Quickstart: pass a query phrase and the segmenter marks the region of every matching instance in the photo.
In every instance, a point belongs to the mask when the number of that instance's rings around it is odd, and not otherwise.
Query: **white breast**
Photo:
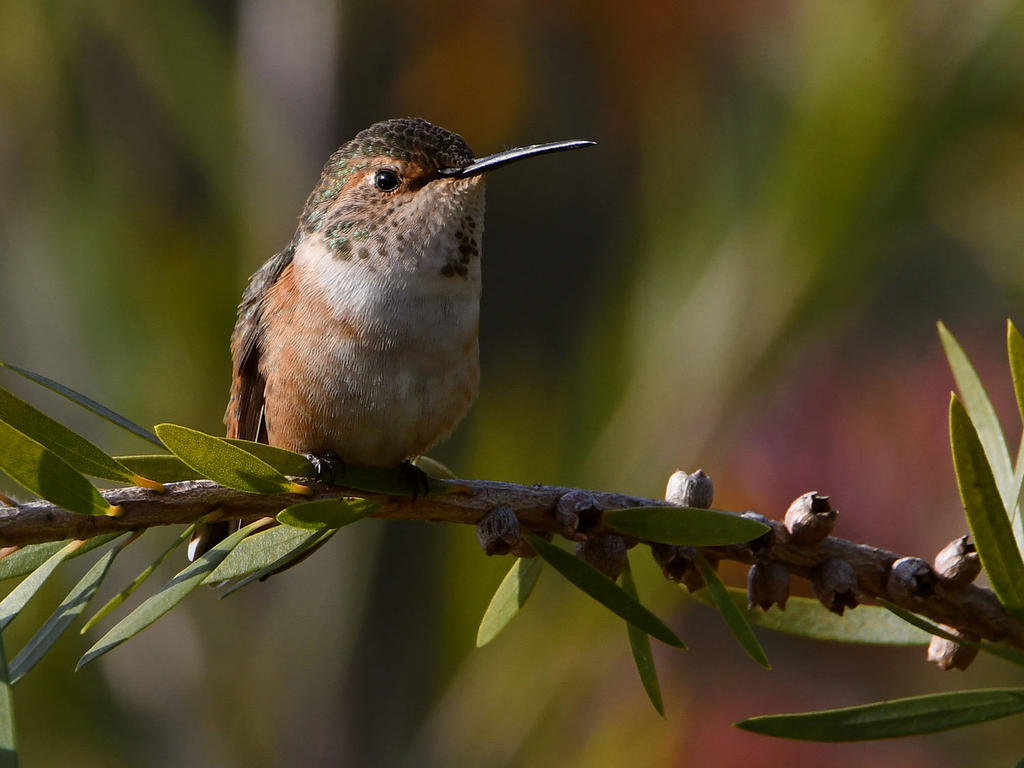
[[[340,259],[318,238],[307,238],[295,250],[295,268],[301,291],[319,294],[339,325],[356,329],[356,335],[309,339],[309,363],[317,371],[310,399],[321,412],[316,415],[323,444],[351,463],[389,466],[423,452],[448,433],[463,417],[478,390],[479,372],[477,336],[481,284],[479,258],[467,265],[467,275],[444,275],[442,269],[450,255],[442,238],[431,239],[432,247],[389,260],[384,253]]]

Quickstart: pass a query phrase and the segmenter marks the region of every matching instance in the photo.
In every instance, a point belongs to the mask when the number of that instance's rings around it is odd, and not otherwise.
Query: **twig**
[[[445,480],[453,492],[415,499],[371,494],[339,488],[316,487],[313,496],[251,494],[222,487],[210,481],[190,481],[168,484],[164,495],[133,487],[103,491],[106,500],[124,511],[119,517],[87,516],[67,512],[45,501],[15,506],[0,506],[0,548],[57,540],[90,538],[101,534],[163,525],[191,523],[216,508],[224,519],[252,520],[272,514],[295,502],[357,494],[382,504],[374,516],[389,519],[412,519],[476,525],[497,506],[512,509],[524,529],[561,534],[579,541],[607,532],[600,521],[602,511],[634,506],[664,506],[667,502],[654,499],[560,487],[487,481]],[[971,584],[956,586],[934,577],[918,579],[911,587],[893,576],[893,565],[903,557],[892,552],[830,536],[810,545],[795,544],[782,522],[761,519],[774,529],[768,551],[744,545],[705,549],[714,558],[751,564],[771,560],[796,575],[813,579],[827,561],[843,561],[855,573],[857,597],[882,598],[948,626],[993,641],[1004,640],[1024,650],[1024,625],[1009,616],[991,590]]]

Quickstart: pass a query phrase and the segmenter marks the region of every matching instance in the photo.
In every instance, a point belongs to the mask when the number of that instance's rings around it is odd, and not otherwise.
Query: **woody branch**
[[[560,534],[578,542],[585,551],[587,543],[619,536],[602,525],[602,511],[627,507],[665,506],[664,500],[562,487],[465,480],[446,481],[452,489],[451,493],[433,494],[418,499],[370,494],[341,487],[316,486],[312,496],[259,495],[236,491],[205,480],[170,483],[162,495],[135,486],[102,492],[109,503],[124,510],[120,517],[75,515],[44,501],[0,507],[0,546],[10,551],[28,544],[69,539],[86,539],[102,534],[193,522],[214,510],[225,519],[252,520],[274,514],[299,500],[324,499],[355,494],[381,503],[374,517],[399,520],[412,519],[476,525],[488,554],[512,551],[529,555],[526,544],[518,539],[518,527],[541,533]],[[836,537],[795,534],[793,524],[756,516],[772,530],[752,544],[701,549],[712,561],[727,560],[776,569],[810,579],[820,601],[838,613],[865,598],[882,598],[973,637],[1002,641],[1024,650],[1024,625],[1010,617],[991,590],[936,571],[925,561]],[[687,583],[687,547],[651,546],[666,575]],[[514,514],[512,534],[485,531],[497,511]],[[793,506],[819,506],[822,497],[806,493]],[[765,607],[776,598],[763,600],[752,593],[751,599]],[[626,547],[639,543],[624,536]]]

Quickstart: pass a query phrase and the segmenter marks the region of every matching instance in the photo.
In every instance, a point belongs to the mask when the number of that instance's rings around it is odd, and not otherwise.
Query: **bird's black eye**
[[[374,183],[377,189],[384,192],[390,192],[395,190],[400,184],[400,178],[397,172],[392,169],[385,168],[376,171],[374,175]]]

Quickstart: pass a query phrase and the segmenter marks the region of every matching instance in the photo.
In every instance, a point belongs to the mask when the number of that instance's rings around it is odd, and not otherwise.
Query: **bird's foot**
[[[399,474],[412,488],[412,497],[414,501],[421,496],[425,496],[429,489],[429,475],[410,461],[405,459],[399,466]]]
[[[303,453],[313,466],[317,483],[333,486],[337,477],[345,473],[345,464],[334,451],[328,450],[321,453]]]

